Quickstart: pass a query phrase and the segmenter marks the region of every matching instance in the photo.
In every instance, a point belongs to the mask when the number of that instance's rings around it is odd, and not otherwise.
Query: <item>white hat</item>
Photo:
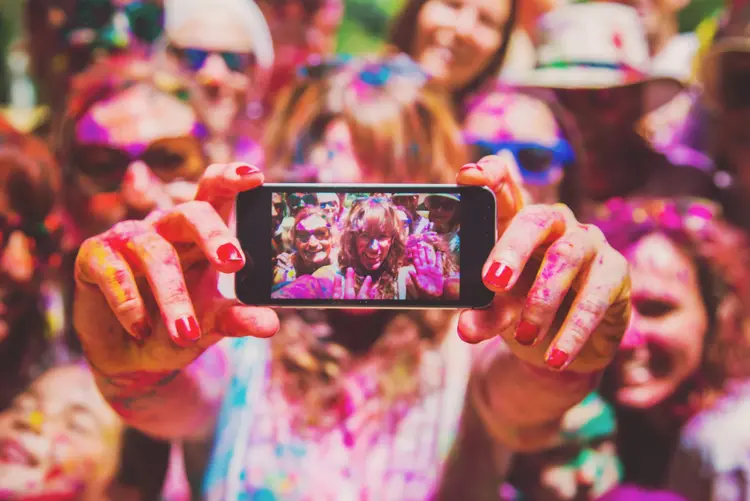
[[[661,104],[668,101],[684,88],[682,83],[674,77],[651,74],[651,61],[646,36],[638,14],[634,8],[616,3],[598,2],[594,3],[570,4],[554,9],[541,17],[536,28],[539,37],[536,68],[523,76],[521,81],[513,82],[523,87],[557,89],[598,89],[648,84],[661,86]]]
[[[220,9],[230,11],[233,17],[243,22],[252,39],[255,56],[259,65],[264,68],[272,67],[274,60],[274,52],[272,39],[269,27],[258,5],[252,0],[165,0],[165,32],[168,36],[198,12],[208,9],[213,10]]]

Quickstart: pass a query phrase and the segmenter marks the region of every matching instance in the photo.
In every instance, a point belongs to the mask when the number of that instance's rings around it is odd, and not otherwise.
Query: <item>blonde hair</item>
[[[383,181],[439,183],[453,182],[457,171],[467,160],[466,149],[449,101],[439,90],[427,88],[427,78],[407,56],[402,55],[354,60],[328,60],[301,70],[296,80],[281,93],[267,130],[265,147],[270,178],[289,180],[289,168],[307,161],[311,145],[322,136],[327,126],[335,120],[342,120],[350,130],[355,156],[382,173]]]

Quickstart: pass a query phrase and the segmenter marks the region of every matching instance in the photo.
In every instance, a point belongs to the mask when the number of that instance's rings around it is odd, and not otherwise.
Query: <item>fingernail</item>
[[[260,172],[260,171],[257,167],[248,165],[241,165],[236,168],[236,171],[237,175],[242,176],[247,176]]]
[[[189,341],[197,341],[201,336],[200,330],[196,320],[193,316],[189,316],[178,319],[175,324],[178,335],[181,339]]]
[[[565,352],[559,349],[555,348],[550,353],[548,357],[546,362],[548,366],[554,369],[562,369],[568,361],[569,355]]]
[[[494,262],[485,276],[485,280],[492,286],[499,289],[505,289],[508,285],[513,275],[513,270],[507,266],[499,262]]]
[[[539,327],[523,319],[519,324],[519,325],[515,334],[515,340],[520,344],[525,346],[529,346],[533,344],[537,337],[539,332]]]
[[[463,172],[471,169],[475,169],[481,171],[483,171],[482,167],[475,163],[468,163],[470,164],[466,164],[460,168],[459,172]]]
[[[217,257],[222,261],[226,263],[242,262],[242,256],[239,250],[236,246],[231,243],[226,243],[217,248]]]
[[[136,337],[140,340],[144,340],[148,338],[151,334],[151,328],[150,324],[147,319],[143,319],[139,321],[132,325],[131,330]]]

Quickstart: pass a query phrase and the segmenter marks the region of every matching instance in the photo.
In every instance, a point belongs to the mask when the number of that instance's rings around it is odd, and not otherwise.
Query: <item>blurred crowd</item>
[[[234,499],[251,500],[415,500],[419,499],[527,501],[633,500],[750,501],[750,1],[734,0],[704,19],[695,31],[679,32],[678,16],[690,0],[406,0],[392,20],[382,51],[351,56],[337,38],[345,10],[342,0],[25,0],[24,37],[6,56],[11,78],[9,102],[0,115],[0,500],[54,501]],[[83,241],[114,229],[116,233],[199,198],[220,165],[233,164],[239,177],[263,173],[267,181],[326,183],[390,182],[453,183],[463,165],[480,171],[487,155],[498,155],[526,204],[565,204],[579,221],[596,227],[630,265],[630,315],[620,346],[595,389],[562,416],[559,437],[540,448],[503,443],[514,452],[500,459],[491,445],[507,436],[484,427],[481,411],[466,413],[464,387],[470,376],[451,312],[410,312],[369,320],[318,311],[282,312],[279,334],[242,349],[230,384],[228,364],[206,351],[201,370],[229,388],[230,397],[212,387],[183,389],[225,400],[219,421],[187,423],[176,405],[174,423],[138,421],[129,406],[107,394],[106,356],[89,352],[98,345],[76,331],[87,311],[73,306],[90,275],[118,284],[123,270],[108,267],[109,251],[88,245],[85,261],[76,258]],[[314,293],[304,278],[339,275],[371,287],[358,298],[458,297],[458,196],[404,194],[356,199],[328,193],[297,193],[274,197],[274,295]],[[177,336],[189,338],[198,327],[193,318],[177,323]],[[241,429],[242,454],[221,429]],[[305,454],[283,436],[304,436]],[[148,324],[123,327],[147,338]],[[440,496],[430,490],[439,471],[443,472]],[[225,249],[222,260],[239,260],[236,249]],[[263,393],[262,404],[242,405]],[[357,250],[362,230],[368,243]]]

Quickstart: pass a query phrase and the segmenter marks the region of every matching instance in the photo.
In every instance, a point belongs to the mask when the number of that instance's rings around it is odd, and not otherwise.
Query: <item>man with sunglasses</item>
[[[420,234],[428,231],[430,224],[430,220],[424,217],[418,212],[419,200],[419,194],[415,193],[398,193],[393,195],[392,199],[395,205],[404,208],[404,210],[408,212],[409,219],[408,223],[410,228],[409,234],[414,235]]]
[[[581,171],[580,180],[584,201],[597,203],[616,196],[640,195],[673,196],[677,195],[716,196],[711,176],[697,168],[673,165],[665,156],[655,151],[639,133],[637,127],[642,117],[673,100],[684,88],[680,81],[673,78],[653,75],[646,37],[637,11],[631,7],[615,3],[597,3],[573,4],[553,10],[539,21],[540,39],[544,41],[538,52],[537,68],[525,80],[524,85],[529,91],[552,94],[573,117],[581,136],[585,157],[577,160]]]

